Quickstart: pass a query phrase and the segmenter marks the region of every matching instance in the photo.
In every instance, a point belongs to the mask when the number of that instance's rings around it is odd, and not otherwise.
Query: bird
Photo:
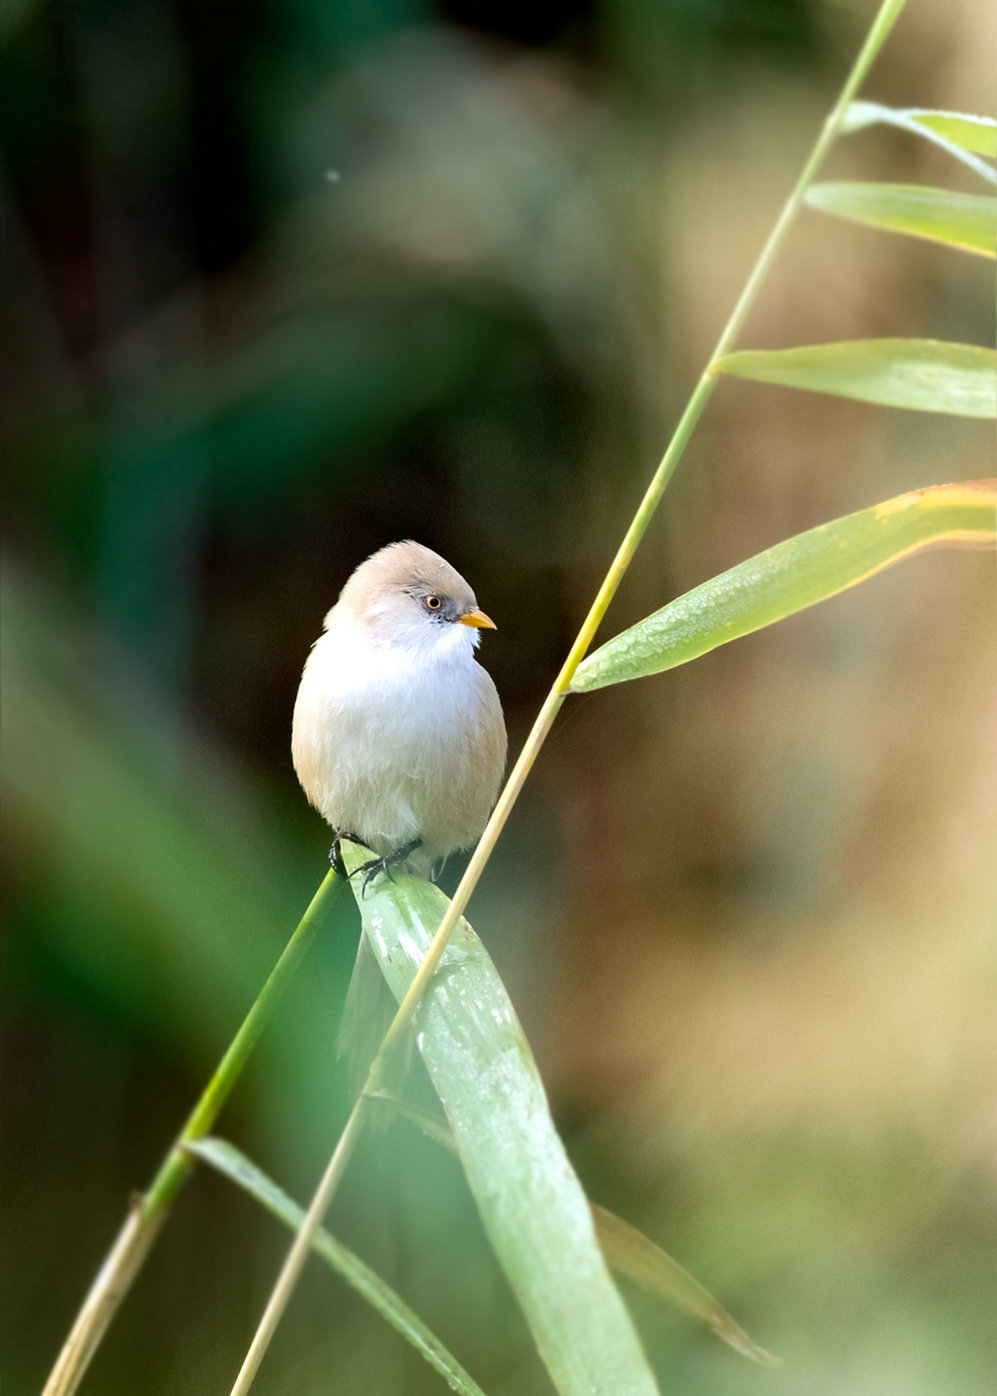
[[[409,539],[382,547],[356,568],[341,591],[304,666],[292,719],[293,767],[309,801],[335,831],[330,861],[340,869],[339,843],[348,836],[377,855],[361,867],[364,893],[376,877],[401,864],[416,875],[432,879],[450,854],[470,846],[479,838],[497,797],[506,762],[507,738],[502,706],[492,678],[474,657],[483,630],[498,628],[479,607],[470,585],[443,557]]]

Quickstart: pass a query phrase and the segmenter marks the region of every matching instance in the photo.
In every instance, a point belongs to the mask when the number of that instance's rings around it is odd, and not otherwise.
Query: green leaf
[[[313,1244],[316,1253],[355,1288],[397,1331],[411,1343],[454,1390],[464,1396],[484,1396],[483,1392],[443,1344],[385,1282],[353,1253],[321,1228]],[[300,1227],[305,1213],[274,1181],[233,1145],[219,1138],[207,1137],[187,1145],[187,1150],[222,1173],[249,1193],[271,1213],[294,1231]]]
[[[948,142],[965,150],[993,159],[997,158],[997,121],[989,117],[926,109],[910,109],[909,115],[917,125],[938,135]]]
[[[451,1125],[459,1156],[494,1251],[516,1294],[556,1389],[566,1396],[650,1396],[658,1391],[629,1317],[599,1249],[588,1203],[554,1126],[536,1066],[505,989],[485,949],[466,921],[461,920],[415,1014],[414,1037]],[[393,880],[381,875],[358,900],[365,930],[394,996],[402,999],[447,908],[447,898],[429,882],[394,871]],[[344,841],[343,856],[351,873],[370,856],[366,850]]]
[[[935,546],[989,546],[996,537],[997,479],[929,487],[908,493],[793,537],[715,577],[613,638],[581,663],[570,688],[581,692],[667,670],[832,596],[911,554]]]
[[[925,238],[989,257],[997,257],[997,199],[916,185],[890,185],[871,183],[821,183],[810,186],[804,201],[813,208],[865,225]]]
[[[651,1293],[707,1324],[716,1336],[743,1355],[765,1366],[780,1366],[780,1360],[755,1343],[709,1291],[675,1260],[643,1234],[617,1215],[590,1201],[590,1207],[600,1248],[611,1269]],[[457,1150],[452,1132],[445,1120],[382,1089],[370,1097],[400,1115],[441,1146],[456,1154]]]
[[[738,1352],[761,1365],[772,1367],[781,1365],[781,1360],[756,1344],[700,1282],[642,1233],[614,1213],[592,1203],[592,1210],[600,1245],[610,1267],[647,1291],[660,1297],[707,1323],[716,1335]]]
[[[749,379],[844,396],[888,406],[982,418],[997,417],[997,350],[942,341],[907,339],[849,341],[774,351],[742,351],[724,356],[712,364],[709,370]]]
[[[850,104],[841,126],[841,133],[847,134],[875,123],[885,123],[908,131],[939,146],[991,183],[997,183],[997,172],[978,156],[997,157],[997,122],[990,118],[917,108],[898,109],[876,103],[860,101]]]

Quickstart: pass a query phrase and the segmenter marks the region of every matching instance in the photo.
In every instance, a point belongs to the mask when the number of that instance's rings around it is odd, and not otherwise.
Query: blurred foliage
[[[500,626],[484,654],[521,739],[868,21],[872,5],[763,0],[550,2],[513,21],[500,6],[281,0],[196,6],[185,0],[19,0],[0,16],[0,124],[5,213],[3,714],[5,841],[3,1373],[6,1393],[36,1391],[135,1187],[144,1185],[322,876],[328,835],[296,790],[288,754],[291,704],[307,648],[350,569],[384,541],[412,535],[450,557]],[[733,1394],[761,1381],[783,1390],[979,1396],[993,1376],[997,1161],[993,1128],[997,688],[991,569],[983,558],[938,555],[664,677],[578,700],[564,715],[473,905],[473,919],[510,986],[583,1181],[699,1275],[786,1365],[762,1375],[629,1293],[666,1390]],[[610,617],[613,632],[779,539],[909,488],[992,473],[989,427],[723,383]],[[546,1391],[521,1320],[491,1260],[456,1166],[410,1132],[364,1143],[330,1223],[438,1331],[489,1393]],[[189,1186],[83,1388],[110,1393],[228,1389],[286,1243],[282,1231],[221,1180],[205,1176]],[[745,338],[754,348],[893,334],[993,343],[993,299],[975,260],[809,215],[801,223]],[[318,943],[222,1124],[291,1193],[308,1194],[346,1108],[333,1042],[356,932],[344,914],[342,936]],[[343,1285],[317,1272],[297,1297],[259,1381],[259,1391],[437,1391],[440,1383]],[[995,31],[987,0],[912,0],[868,95],[908,105],[986,111]],[[953,183],[945,158],[899,130],[852,136],[826,176]]]

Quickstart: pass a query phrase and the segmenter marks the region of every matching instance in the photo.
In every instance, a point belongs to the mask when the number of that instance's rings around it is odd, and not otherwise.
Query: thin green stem
[[[134,1200],[124,1224],[89,1291],[45,1387],[42,1396],[71,1396],[82,1378],[104,1334],[131,1285],[155,1239],[176,1194],[196,1164],[186,1145],[207,1135],[229,1095],[279,998],[310,944],[316,930],[345,881],[331,871],[323,881],[195,1107],[145,1193]]]
[[[231,1396],[239,1396],[250,1388],[306,1260],[329,1204],[359,1136],[370,1097],[366,1087],[355,1104],[289,1252],[232,1389]]]
[[[411,1021],[424,989],[436,969],[570,687],[575,671],[584,657],[629,566],[718,379],[710,372],[713,362],[731,349],[781,248],[806,191],[835,138],[845,112],[907,0],[884,0],[865,42],[750,275],[707,365],[693,392],[667,448],[560,671],[545,700],[426,955],[401,1002],[373,1061],[363,1090],[352,1111],[283,1266],[231,1395],[246,1395],[309,1254],[314,1239],[359,1135],[366,1098],[380,1088],[392,1046]]]
[[[905,5],[907,0],[884,0],[835,104],[826,118],[817,139],[753,269],[712,355],[711,363],[731,350],[757,297],[758,292],[783,244],[787,232],[800,207],[807,190],[838,134],[847,109],[855,96]]]

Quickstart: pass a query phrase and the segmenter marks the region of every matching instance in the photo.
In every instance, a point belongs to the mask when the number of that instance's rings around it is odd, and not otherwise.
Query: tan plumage
[[[410,540],[385,547],[356,569],[326,619],[305,667],[294,710],[292,751],[295,769],[307,796],[337,833],[352,833],[383,858],[417,838],[421,845],[407,859],[413,870],[426,875],[451,852],[472,844],[480,834],[495,800],[505,764],[506,736],[501,706],[492,679],[473,657],[482,627],[495,628],[479,609],[469,585],[441,556]]]

